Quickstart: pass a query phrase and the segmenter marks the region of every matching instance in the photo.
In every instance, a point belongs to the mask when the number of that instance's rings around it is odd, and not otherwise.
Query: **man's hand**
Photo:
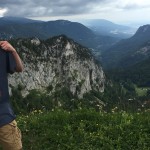
[[[0,41],[0,46],[3,50],[12,52],[16,52],[15,48],[8,42],[6,41]]]

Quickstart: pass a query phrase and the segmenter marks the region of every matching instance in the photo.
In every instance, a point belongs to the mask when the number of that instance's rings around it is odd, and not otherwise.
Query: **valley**
[[[17,115],[17,121],[23,135],[24,149],[43,150],[57,149],[63,150],[82,149],[99,150],[100,147],[105,150],[109,149],[124,150],[130,149],[143,150],[148,150],[150,146],[149,142],[150,118],[150,55],[150,25],[143,25],[136,30],[131,27],[119,25],[106,20],[87,20],[82,23],[65,20],[46,21],[34,20],[25,18],[13,17],[2,17],[0,20],[0,40],[7,40],[15,47],[21,58],[25,68],[23,72],[18,74],[9,75],[9,84],[10,100],[15,112]]]

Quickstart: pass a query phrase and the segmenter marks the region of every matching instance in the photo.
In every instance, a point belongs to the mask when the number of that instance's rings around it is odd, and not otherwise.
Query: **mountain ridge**
[[[82,23],[94,31],[95,31],[96,34],[106,35],[108,36],[117,37],[121,39],[128,38],[130,37],[135,33],[136,29],[136,28],[131,27],[123,25],[120,25],[104,19],[87,19],[79,21]]]
[[[147,56],[142,54],[144,54],[142,52],[145,47],[145,55],[147,53],[149,56],[149,51],[150,33],[150,25],[143,25],[145,26],[141,26],[137,31],[131,38],[122,40],[107,50],[102,53],[102,61],[104,65],[106,68],[127,67],[131,65],[133,65],[147,58]]]
[[[0,37],[2,39],[21,38],[25,38],[36,37],[40,39],[45,39],[49,38],[53,36],[57,36],[63,34],[73,39],[84,46],[94,49],[101,49],[109,47],[117,41],[118,41],[118,39],[113,37],[97,35],[90,29],[82,24],[77,22],[73,22],[64,20],[48,21],[43,21],[37,22],[39,21],[34,21],[26,19],[25,20],[18,23],[18,19],[16,23],[12,22],[10,22],[11,19],[9,17],[8,24],[5,24],[1,23],[2,20],[5,20],[6,23],[7,18],[1,18],[0,20],[0,32],[1,30]],[[22,22],[27,22],[23,24]],[[106,42],[107,40],[107,44]]]

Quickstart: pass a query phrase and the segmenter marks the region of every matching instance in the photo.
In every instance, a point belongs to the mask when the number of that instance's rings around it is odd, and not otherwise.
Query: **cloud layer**
[[[102,5],[110,1],[106,0],[73,0],[75,1],[67,0],[41,0],[23,0],[25,1],[19,0],[6,0],[2,2],[0,2],[0,8],[3,9],[7,9],[7,11],[3,14],[6,16],[13,16],[11,15],[18,16],[26,17],[47,16],[61,16],[81,14],[89,13],[93,10],[96,5]]]
[[[70,18],[68,19],[80,18],[84,19],[84,18],[88,19],[89,18],[101,18],[110,20],[115,21],[130,21],[137,20],[135,21],[143,20],[150,20],[150,16],[144,14],[150,14],[150,0],[1,0],[0,5],[0,16],[16,16],[21,17],[45,19],[45,20],[50,18],[59,19]]]

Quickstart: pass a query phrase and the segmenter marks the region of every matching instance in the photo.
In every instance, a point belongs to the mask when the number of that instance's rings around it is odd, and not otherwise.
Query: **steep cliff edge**
[[[28,39],[20,39],[12,41],[12,43],[15,47],[20,55],[23,61],[24,65],[24,70],[21,74],[15,73],[9,77],[9,82],[10,88],[18,86],[16,85],[21,85],[23,89],[22,91],[25,96],[30,90],[35,89],[45,90],[48,86],[50,89],[50,93],[54,91],[58,88],[66,87],[70,90],[73,95],[77,95],[80,98],[82,98],[84,93],[86,93],[91,90],[95,90],[100,92],[104,92],[104,86],[105,78],[104,73],[101,67],[95,60],[90,50],[76,43],[72,40],[63,35],[54,37],[44,41],[36,38]]]

